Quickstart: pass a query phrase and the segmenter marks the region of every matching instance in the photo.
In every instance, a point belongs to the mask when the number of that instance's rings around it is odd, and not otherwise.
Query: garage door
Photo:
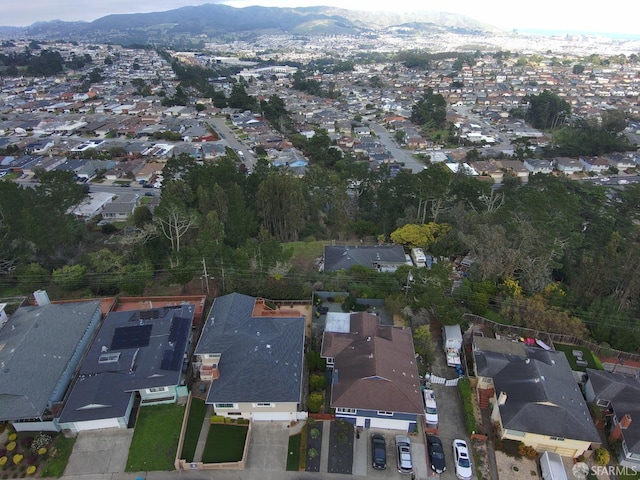
[[[401,420],[396,420],[380,418],[371,418],[370,428],[375,428],[392,429],[397,430],[408,431],[410,423],[409,421]]]
[[[106,419],[90,421],[80,422],[76,422],[75,425],[78,431],[92,430],[106,428],[115,428],[119,427],[118,419],[114,418]]]
[[[290,421],[291,417],[290,412],[260,412],[258,413],[253,413],[252,417],[254,421]]]

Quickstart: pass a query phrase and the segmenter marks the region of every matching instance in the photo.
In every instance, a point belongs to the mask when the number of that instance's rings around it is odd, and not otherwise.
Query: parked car
[[[374,469],[382,470],[386,469],[386,442],[384,436],[381,434],[376,433],[371,436],[372,461],[372,465]]]
[[[425,413],[426,423],[431,426],[438,426],[438,416],[434,390],[430,389],[425,389],[424,391]]]
[[[460,479],[466,480],[471,478],[473,474],[467,444],[464,440],[458,439],[453,440],[453,452],[456,476]]]
[[[429,460],[431,468],[434,472],[439,474],[444,472],[446,469],[445,456],[442,443],[440,439],[436,436],[430,435],[427,438],[427,443]]]
[[[412,474],[413,472],[412,462],[411,455],[411,444],[410,440],[407,436],[403,435],[397,435],[395,439],[396,440],[397,458],[397,464],[398,472],[402,474]]]
[[[318,306],[316,310],[320,315],[328,313],[329,309],[327,306]]]

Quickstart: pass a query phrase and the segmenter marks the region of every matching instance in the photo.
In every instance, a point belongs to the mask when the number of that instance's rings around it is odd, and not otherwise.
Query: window
[[[505,435],[515,436],[524,437],[526,436],[526,433],[524,432],[517,431],[506,429],[505,431]]]
[[[334,359],[333,357],[330,357],[326,358],[326,364],[330,366],[333,365],[334,365]]]
[[[387,411],[377,411],[378,415],[385,416],[393,416],[393,412]]]
[[[344,408],[338,407],[340,408],[336,408],[336,413],[347,414],[356,414],[356,409],[352,408]]]
[[[218,403],[214,404],[214,406],[215,409],[229,409],[234,408],[234,404],[232,403]]]
[[[253,406],[256,407],[273,407],[274,405],[270,403],[266,402],[261,402],[263,403],[254,403]]]
[[[602,399],[598,399],[596,403],[598,407],[609,407],[610,405],[610,401]]]
[[[150,393],[153,393],[164,392],[168,391],[168,387],[153,387],[146,390]]]
[[[550,437],[550,440],[555,441],[565,441],[565,439],[561,437]]]

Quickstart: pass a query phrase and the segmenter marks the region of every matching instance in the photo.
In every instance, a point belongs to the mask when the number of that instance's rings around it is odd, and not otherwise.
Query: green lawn
[[[598,369],[602,369],[601,365],[594,357],[591,351],[586,347],[582,347],[564,344],[554,343],[554,346],[557,351],[561,351],[565,353],[565,355],[569,362],[572,370],[585,372],[586,368]],[[576,357],[572,355],[572,350],[579,350],[583,352],[583,360],[587,362],[587,367],[579,366],[576,363]]]
[[[300,453],[300,446],[301,434],[297,434],[289,437],[288,450],[286,470],[289,471],[299,471]]]
[[[290,242],[282,244],[284,249],[292,249],[292,261],[301,260],[312,260],[323,255],[324,251],[324,246],[331,243],[328,241],[319,241],[305,242],[299,241],[301,242]]]
[[[193,461],[198,440],[202,427],[207,408],[203,400],[201,399],[192,398],[185,434],[181,458],[189,462]]]
[[[174,470],[174,461],[177,449],[181,426],[186,406],[171,404],[167,405],[147,406],[141,408],[135,428],[126,467],[126,472],[151,471],[167,471]]]
[[[58,478],[62,477],[75,443],[76,437],[67,438],[62,434],[58,434],[54,442],[55,456],[49,459],[42,471],[41,476],[44,477],[53,477]]]
[[[211,424],[204,450],[202,459],[203,463],[213,463],[234,462],[241,461],[248,429],[246,425],[220,424]]]

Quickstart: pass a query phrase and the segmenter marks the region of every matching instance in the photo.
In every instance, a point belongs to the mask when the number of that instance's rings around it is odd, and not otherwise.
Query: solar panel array
[[[152,328],[152,324],[146,324],[144,325],[139,325],[118,327],[115,329],[111,344],[111,350],[120,350],[145,347],[149,345]]]
[[[163,357],[160,368],[163,370],[176,371],[180,369],[181,367],[183,357],[182,352],[188,336],[190,327],[190,321],[184,318],[174,317],[171,322],[168,340],[171,348],[165,349],[163,353]]]

